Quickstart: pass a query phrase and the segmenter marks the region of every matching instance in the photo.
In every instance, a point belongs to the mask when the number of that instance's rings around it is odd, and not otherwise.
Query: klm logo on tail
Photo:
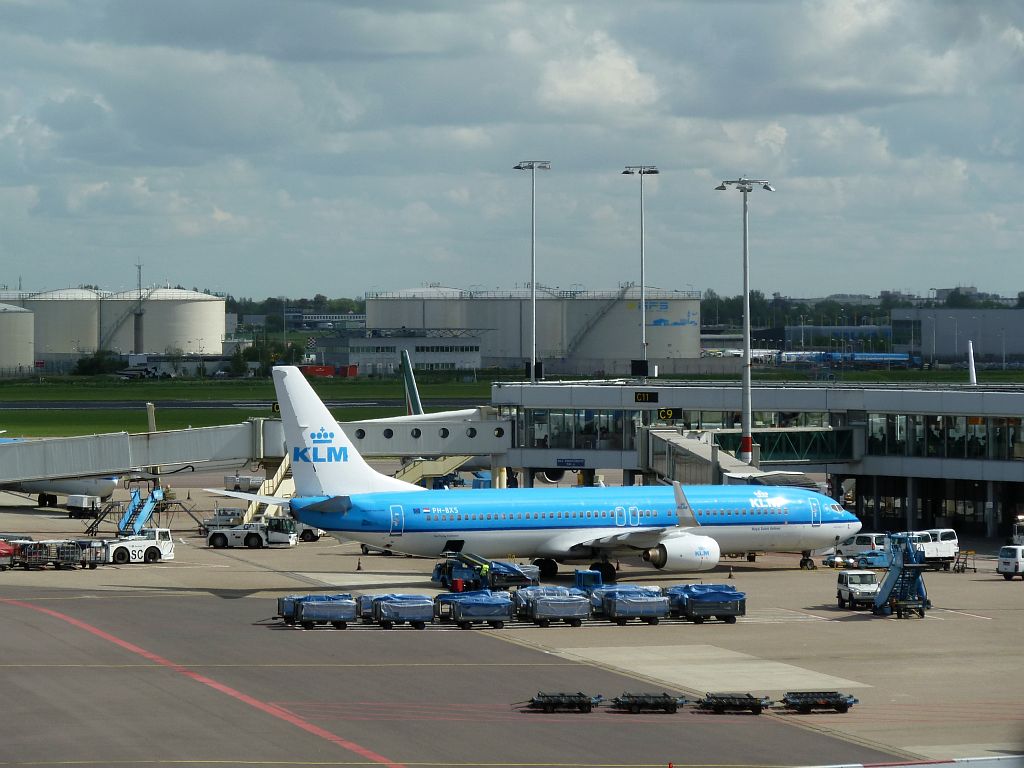
[[[293,447],[292,463],[298,462],[315,463],[327,463],[348,462],[348,447],[332,445],[335,436],[334,432],[329,432],[322,427],[317,431],[311,431],[309,437],[312,443],[312,447]]]

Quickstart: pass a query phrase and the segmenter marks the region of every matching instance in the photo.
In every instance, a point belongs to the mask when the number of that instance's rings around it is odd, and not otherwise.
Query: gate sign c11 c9
[[[659,393],[656,391],[635,391],[634,396],[634,403],[658,403],[659,399]]]
[[[660,421],[671,421],[683,419],[683,409],[679,408],[659,408],[657,411],[657,419]]]

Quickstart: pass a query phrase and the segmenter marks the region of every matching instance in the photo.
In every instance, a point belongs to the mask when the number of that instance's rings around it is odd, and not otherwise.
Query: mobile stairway
[[[923,551],[916,548],[911,538],[904,535],[890,535],[891,564],[874,600],[873,614],[887,616],[895,612],[898,618],[915,614],[924,617],[926,609],[931,607],[923,579],[923,572],[926,568]]]
[[[163,498],[163,490],[159,488],[154,488],[143,501],[139,489],[133,489],[131,496],[131,500],[118,524],[118,535],[122,536],[129,535],[138,535],[143,527],[149,522],[157,505]]]

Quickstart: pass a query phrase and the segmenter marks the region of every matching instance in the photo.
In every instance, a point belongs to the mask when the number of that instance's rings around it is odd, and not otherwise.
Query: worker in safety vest
[[[486,563],[481,566],[480,571],[480,575],[481,587],[489,586],[489,564]]]

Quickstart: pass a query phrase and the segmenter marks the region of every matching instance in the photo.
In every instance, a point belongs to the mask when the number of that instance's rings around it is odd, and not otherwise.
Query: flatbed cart
[[[570,693],[566,692],[550,693],[540,692],[528,701],[517,705],[524,711],[540,711],[545,713],[564,712],[579,712],[590,713],[604,701],[604,697],[600,694],[592,696],[582,692]]]
[[[787,692],[779,703],[785,708],[797,711],[802,714],[808,714],[817,709],[826,709],[845,714],[853,704],[859,703],[859,700],[852,696],[835,691],[821,691],[819,692]]]
[[[705,698],[696,702],[697,708],[710,711],[716,714],[722,714],[728,711],[749,711],[755,715],[759,715],[765,709],[771,706],[773,702],[768,697],[755,697],[748,693],[744,694],[732,693],[708,693]]]
[[[301,600],[296,603],[295,621],[305,629],[312,629],[316,626],[329,624],[336,629],[346,629],[348,622],[354,621],[357,617],[357,602],[349,596],[339,595],[334,599],[313,601]]]
[[[391,630],[393,627],[407,622],[416,630],[422,630],[434,620],[434,602],[430,597],[423,595],[410,595],[393,594],[376,597],[373,601],[373,620],[383,629]]]
[[[511,621],[513,617],[513,608],[512,601],[505,595],[492,595],[457,601],[452,604],[452,619],[460,629],[469,630],[474,624],[487,623],[491,628],[500,629],[504,627],[506,621]]]
[[[676,713],[678,709],[689,702],[685,697],[674,697],[666,693],[655,694],[651,693],[626,693],[611,699],[610,704],[613,709],[630,712],[636,714],[646,711],[662,711],[666,713]]]

